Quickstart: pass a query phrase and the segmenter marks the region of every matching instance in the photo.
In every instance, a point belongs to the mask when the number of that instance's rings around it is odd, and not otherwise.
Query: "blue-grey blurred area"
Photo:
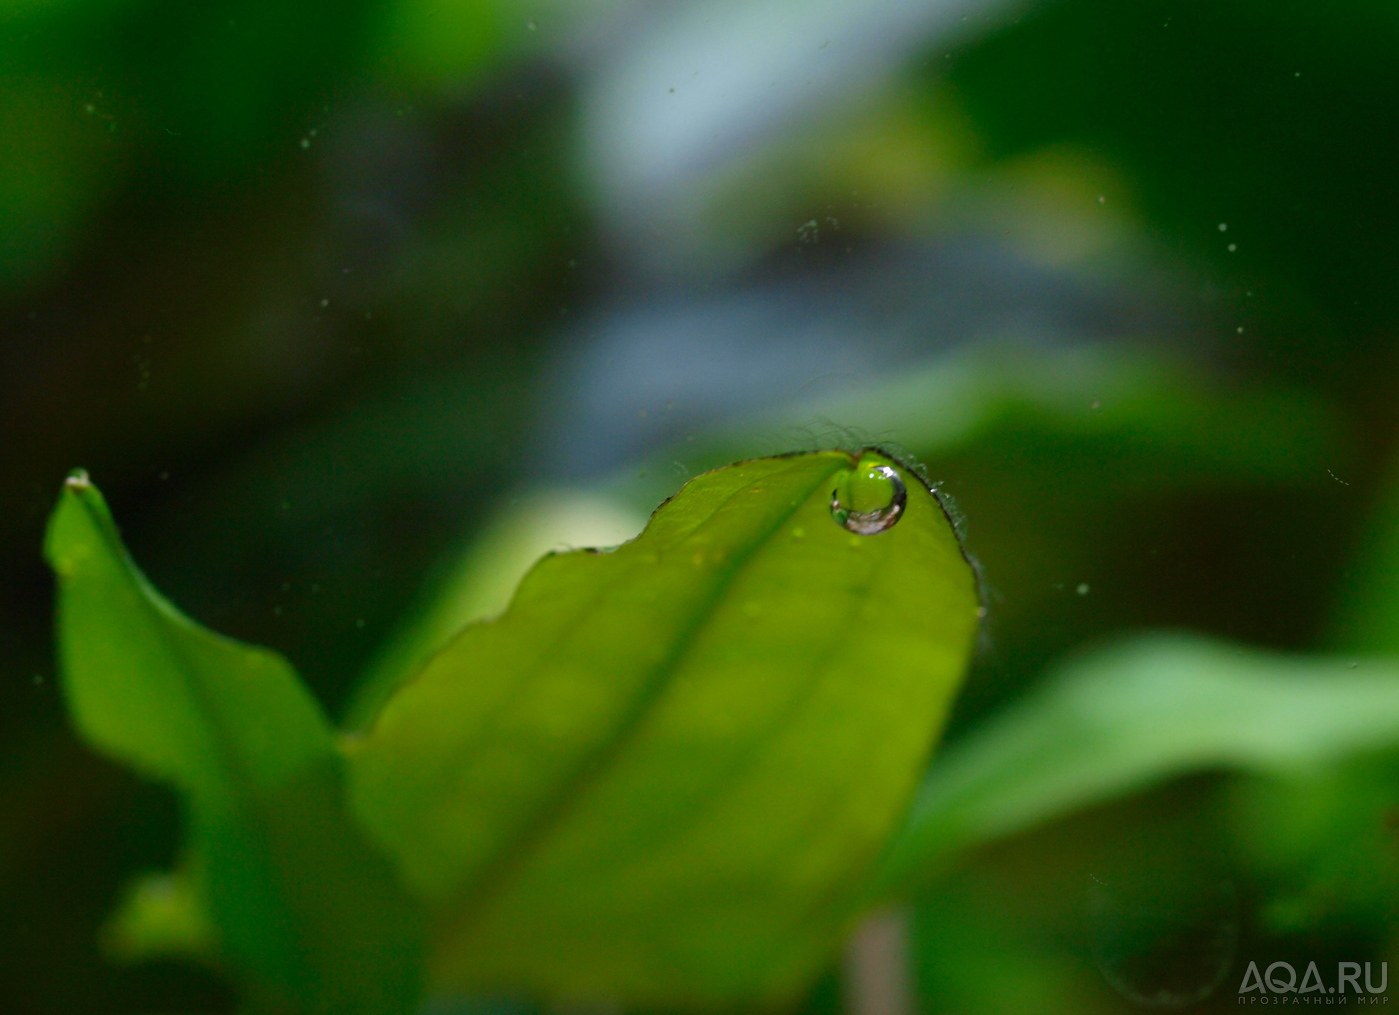
[[[699,212],[724,174],[828,118],[866,112],[875,94],[930,48],[960,44],[1009,19],[1022,5],[1012,0],[882,0],[872,3],[702,0],[650,9],[606,57],[591,64],[580,85],[582,154],[589,182],[605,214],[608,232],[650,266],[682,270],[702,260],[707,247],[742,256]]]
[[[563,334],[541,409],[540,446],[550,472],[574,479],[608,472],[704,429],[789,406],[795,423],[839,424],[840,420],[800,420],[800,406],[823,395],[873,387],[949,351],[981,342],[1010,340],[1044,346],[1110,342],[1177,342],[1199,353],[1204,341],[1146,277],[1135,289],[1036,264],[1007,244],[986,236],[953,236],[943,242],[854,248],[837,235],[824,241],[815,237],[741,277],[698,285],[668,285],[653,293],[630,293]]]
[[[958,743],[1096,640],[1166,627],[1268,649],[1392,653],[1399,644],[1394,575],[1399,294],[1399,19],[1378,0],[1331,6],[1246,0],[818,0],[541,0],[362,1],[0,0],[0,913],[0,1011],[233,1012],[239,1001],[223,973],[172,962],[118,967],[99,951],[101,921],[134,874],[172,863],[178,817],[171,797],[89,753],[66,728],[52,650],[51,582],[37,548],[64,473],[82,465],[106,493],[134,556],[158,588],[205,625],[285,652],[334,715],[431,643],[454,615],[486,615],[504,593],[478,570],[554,548],[616,539],[697,471],[750,455],[878,441],[920,462],[951,503],[983,575],[988,615],[982,648],[949,734]],[[1132,1011],[1103,975],[1081,915],[1100,855],[1137,857],[1131,879],[1188,867],[1237,887],[1239,957],[1328,962],[1394,958],[1394,926],[1357,886],[1390,883],[1394,797],[1389,755],[1382,750],[1299,785],[1244,783],[1213,768],[1080,811],[982,855],[913,912],[923,1010]],[[835,969],[805,1007],[833,1012],[841,995]],[[1199,1010],[1232,1002],[1233,971]]]

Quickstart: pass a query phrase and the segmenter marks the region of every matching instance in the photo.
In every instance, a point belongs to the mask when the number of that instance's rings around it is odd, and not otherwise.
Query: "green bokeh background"
[[[770,3],[752,24],[739,4],[692,7],[711,33],[695,43],[694,67],[718,75],[736,53],[761,66],[813,21],[835,25],[827,48],[857,70],[801,102],[745,93],[680,181],[624,202],[627,162],[600,128],[628,80],[607,76],[661,44],[670,14],[616,0],[165,3],[155,0],[0,0],[0,917],[0,1010],[24,1013],[233,1011],[231,985],[181,963],[113,966],[98,951],[101,921],[135,873],[169,865],[177,840],[174,798],[93,755],[68,732],[54,678],[50,580],[38,551],[44,519],[69,468],[88,467],[152,581],[202,624],[285,652],[332,711],[342,709],[381,647],[500,511],[533,488],[588,488],[644,512],[695,471],[742,455],[830,441],[842,426],[905,445],[956,500],[989,587],[987,636],[950,734],[954,740],[1035,685],[1054,661],[1098,639],[1147,628],[1187,629],[1259,647],[1341,653],[1399,651],[1399,490],[1392,460],[1399,375],[1399,16],[1385,3],[1055,1],[960,7],[909,32],[894,5]],[[1146,865],[1162,878],[1226,869],[1240,909],[1238,958],[1211,1005],[1231,1004],[1243,962],[1393,959],[1399,797],[1387,753],[1292,784],[1206,772],[1064,819],[981,852],[913,912],[923,1010],[1130,1011],[1095,963],[1084,873]],[[614,440],[565,410],[596,377],[570,369],[630,307],[647,307],[661,357],[694,313],[715,315],[698,346],[718,392],[739,391],[751,365],[725,343],[730,295],[791,300],[790,284],[839,303],[887,272],[982,295],[947,312],[971,324],[944,338],[941,315],[873,299],[885,322],[907,320],[915,351],[894,363],[874,351],[848,402],[806,400],[804,385],[827,379],[802,342],[774,334],[773,394],[719,399],[722,411],[680,419],[664,392]],[[1086,302],[1092,312],[1043,341],[997,309],[1022,298],[1028,271],[1042,304]],[[923,251],[987,251],[953,272]],[[961,397],[971,422],[955,427],[937,413]],[[809,1005],[836,1005],[835,972]],[[568,451],[581,428],[595,457]]]

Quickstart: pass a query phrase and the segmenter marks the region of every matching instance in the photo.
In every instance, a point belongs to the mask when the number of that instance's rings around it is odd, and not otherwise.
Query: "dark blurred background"
[[[991,595],[987,635],[951,736],[1013,699],[1061,654],[1112,631],[1173,626],[1283,649],[1395,648],[1399,631],[1349,605],[1377,580],[1365,549],[1395,514],[1388,476],[1399,380],[1399,12],[1380,0],[1323,5],[1282,0],[819,0],[541,0],[301,0],[0,0],[0,1009],[12,1012],[231,1012],[236,996],[218,975],[175,963],[114,966],[99,951],[101,922],[134,874],[170,864],[178,839],[174,798],[89,753],[68,732],[54,678],[50,580],[38,550],[63,474],[83,465],[107,494],[134,555],[157,586],[203,624],[283,651],[337,714],[435,584],[448,583],[476,536],[555,497],[542,543],[620,540],[691,473],[746,455],[838,442],[891,441],[922,460],[957,503]],[[1085,857],[1205,842],[1234,857],[1227,894],[1242,957],[1388,957],[1394,906],[1335,893],[1310,908],[1278,908],[1283,876],[1237,857],[1236,817],[1285,805],[1219,776],[1200,776],[997,847],[917,914],[924,1010],[1128,1011],[1094,951],[1093,915],[1108,905],[1080,884]],[[1233,971],[1213,1003],[1233,1003]]]

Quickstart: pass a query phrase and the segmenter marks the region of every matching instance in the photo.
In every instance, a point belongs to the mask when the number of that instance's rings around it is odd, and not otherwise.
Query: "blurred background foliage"
[[[90,754],[68,732],[53,682],[50,580],[38,555],[41,527],[67,469],[84,464],[107,492],[129,544],[156,585],[207,626],[284,651],[331,709],[359,720],[446,629],[494,609],[535,552],[624,539],[690,474],[743,456],[839,442],[891,441],[921,459],[955,500],[986,575],[990,611],[983,645],[950,734],[950,747],[1045,683],[1060,658],[1119,632],[1183,628],[1257,648],[1328,652],[1345,667],[1399,649],[1399,468],[1393,460],[1399,321],[1399,17],[1382,2],[1037,0],[704,0],[663,6],[626,0],[383,0],[363,2],[0,0],[0,556],[0,1007],[9,1012],[225,1012],[237,999],[218,975],[176,962],[113,966],[100,951],[102,920],[136,874],[170,865],[177,837],[174,799]],[[1229,971],[1208,1006],[1230,1004],[1244,963],[1395,959],[1396,750],[1367,740],[1364,750],[1264,772],[1215,754],[1014,829],[945,871],[913,904],[912,961],[923,1011],[1126,1011],[1135,1002],[1120,950],[1135,912],[1162,908],[1112,886],[1158,885],[1218,942]],[[808,1004],[835,1005],[835,971]]]

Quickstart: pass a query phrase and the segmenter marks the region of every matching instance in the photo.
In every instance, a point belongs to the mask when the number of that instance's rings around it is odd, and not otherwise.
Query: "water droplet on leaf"
[[[896,469],[875,460],[863,460],[855,469],[845,475],[832,494],[831,513],[836,522],[849,531],[864,536],[876,535],[893,527],[901,517],[907,501],[906,488]]]

